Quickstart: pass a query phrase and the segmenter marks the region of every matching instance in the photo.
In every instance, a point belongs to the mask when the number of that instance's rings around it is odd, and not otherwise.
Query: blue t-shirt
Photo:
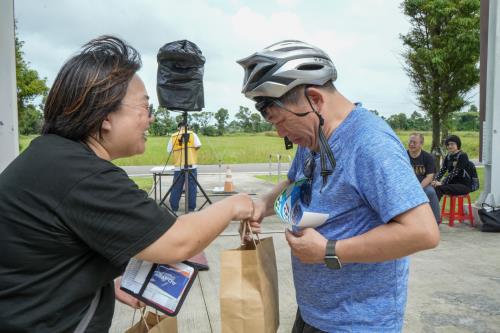
[[[362,234],[389,221],[396,216],[428,201],[412,169],[405,149],[399,139],[386,122],[357,104],[355,108],[332,134],[328,141],[337,162],[335,170],[323,187],[320,166],[319,154],[316,154],[316,167],[314,173],[312,199],[310,207],[301,207],[306,211],[330,214],[327,221],[315,229],[328,239],[339,240]],[[305,322],[321,330],[329,332],[399,332],[402,328],[406,300],[409,263],[407,258],[371,264],[358,263],[345,265],[339,270],[328,269],[324,264],[303,264],[296,258],[292,256],[293,273],[298,306]],[[288,175],[291,182],[303,178],[304,161],[312,154],[308,148],[299,147]]]

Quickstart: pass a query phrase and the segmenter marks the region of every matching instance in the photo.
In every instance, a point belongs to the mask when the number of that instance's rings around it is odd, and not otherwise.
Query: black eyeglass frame
[[[282,101],[278,98],[272,97],[260,97],[260,99],[256,102],[255,107],[260,113],[263,118],[268,122],[267,113],[267,108],[273,105],[273,104],[280,108],[297,116],[302,117],[307,115],[314,111],[300,112],[295,112],[286,107]],[[311,86],[305,86],[304,91],[305,96],[310,105],[311,103],[307,94],[307,88]]]

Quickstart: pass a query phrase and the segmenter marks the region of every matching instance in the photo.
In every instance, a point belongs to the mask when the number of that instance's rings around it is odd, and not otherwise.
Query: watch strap
[[[336,242],[335,240],[328,240],[327,242],[325,255],[328,256],[336,256],[335,250]]]

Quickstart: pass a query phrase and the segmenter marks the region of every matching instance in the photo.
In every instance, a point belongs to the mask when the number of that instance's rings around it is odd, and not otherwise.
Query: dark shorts
[[[304,321],[301,316],[300,311],[298,308],[297,312],[296,317],[293,328],[292,329],[292,333],[327,333],[325,332],[320,330],[304,322]]]

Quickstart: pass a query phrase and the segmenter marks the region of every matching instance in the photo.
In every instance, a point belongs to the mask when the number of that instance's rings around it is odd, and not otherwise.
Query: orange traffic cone
[[[233,183],[231,170],[229,166],[227,166],[226,173],[226,177],[224,185],[224,192],[234,192],[234,187]]]

